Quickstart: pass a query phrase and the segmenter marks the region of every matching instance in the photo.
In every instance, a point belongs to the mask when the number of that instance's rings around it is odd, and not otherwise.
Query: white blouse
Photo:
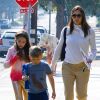
[[[88,57],[89,59],[93,60],[96,56],[96,48],[95,37],[95,33],[93,29],[91,27],[89,30],[89,35],[86,37],[84,37],[84,34],[81,28],[81,26],[75,25],[74,24],[74,29],[72,34],[69,34],[70,28],[67,27],[66,38],[66,46],[65,50],[66,52],[64,62],[67,62],[73,64],[77,64],[84,61],[83,60],[82,54],[80,50],[80,48],[83,50]],[[61,34],[59,42],[56,48],[52,59],[51,66],[55,66],[56,62],[57,62],[60,56],[62,46],[64,41],[63,37],[64,31],[65,28],[63,28],[61,32]]]

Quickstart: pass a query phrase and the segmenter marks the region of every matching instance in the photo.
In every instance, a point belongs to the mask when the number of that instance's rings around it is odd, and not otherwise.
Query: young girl
[[[7,53],[6,60],[4,64],[4,67],[7,68],[11,67],[11,71],[10,75],[12,82],[12,84],[14,89],[16,100],[27,100],[27,93],[25,89],[24,88],[24,81],[22,79],[22,64],[27,63],[25,62],[29,62],[29,49],[30,45],[28,36],[27,32],[23,31],[19,32],[15,35],[15,44],[10,48],[9,49]]]
[[[57,45],[58,41],[57,37],[54,36],[49,34],[43,34],[40,39],[39,44],[40,47],[46,48],[47,52],[47,56],[46,59],[49,65],[50,63],[51,65],[52,56]]]

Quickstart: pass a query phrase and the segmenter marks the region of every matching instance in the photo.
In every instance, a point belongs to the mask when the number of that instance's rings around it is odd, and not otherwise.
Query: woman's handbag
[[[60,60],[63,61],[65,57],[65,53],[66,41],[66,35],[67,27],[66,29],[65,27],[63,36],[64,40],[61,52],[60,56]]]

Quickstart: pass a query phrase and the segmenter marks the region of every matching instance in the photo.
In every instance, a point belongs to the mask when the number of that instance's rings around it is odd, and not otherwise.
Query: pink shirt
[[[15,81],[22,80],[22,65],[25,64],[25,61],[21,60],[17,57],[16,56],[16,50],[14,46],[10,47],[12,48],[9,48],[7,53],[6,60],[4,63],[4,67],[7,68],[11,67],[11,73],[10,74],[11,80]],[[16,59],[13,58],[16,57]],[[10,62],[13,61],[13,63]],[[15,61],[14,62],[14,60],[15,60]]]

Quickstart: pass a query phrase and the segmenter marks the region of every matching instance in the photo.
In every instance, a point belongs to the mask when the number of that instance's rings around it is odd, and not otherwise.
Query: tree
[[[56,26],[56,35],[59,39],[61,30],[63,28],[64,24],[64,15],[65,3],[64,5],[65,1],[63,0],[50,0],[53,2],[53,6],[55,6],[57,10],[56,23],[57,23]],[[48,7],[49,0],[39,0],[40,7],[41,5],[43,8],[47,10],[48,9],[47,5]]]
[[[52,1],[54,6],[55,6],[57,10],[56,21],[56,35],[59,39],[61,31],[64,26],[67,25],[68,20],[69,20],[70,14],[71,9],[76,5],[80,5],[84,8],[86,15],[96,15],[96,14],[98,10],[97,8],[99,8],[100,10],[100,7],[97,7],[97,3],[100,2],[100,0],[84,0],[86,1],[82,0],[51,0]],[[47,6],[50,0],[40,0],[39,1],[40,6],[41,6],[45,9],[47,10]],[[67,20],[65,20],[66,18]]]
[[[15,0],[0,0],[0,18],[2,18],[4,13],[6,15],[4,17],[7,18],[11,19],[14,15],[18,9],[18,7]]]

